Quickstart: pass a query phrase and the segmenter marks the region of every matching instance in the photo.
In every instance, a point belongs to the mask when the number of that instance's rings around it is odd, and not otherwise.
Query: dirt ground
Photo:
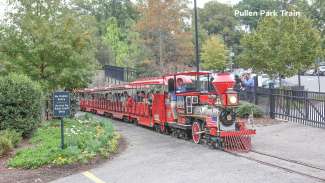
[[[104,159],[98,156],[88,163],[86,164],[77,164],[69,165],[61,167],[47,166],[38,169],[32,170],[18,169],[14,169],[6,167],[6,163],[10,157],[14,155],[15,151],[11,152],[7,156],[0,158],[0,183],[39,183],[48,182],[53,180],[80,172],[85,171],[100,165],[114,158],[115,157],[127,148],[127,142],[123,137],[120,139],[118,152],[116,154],[112,154],[108,159]],[[19,145],[18,149],[30,146],[27,140],[23,140],[23,142]]]

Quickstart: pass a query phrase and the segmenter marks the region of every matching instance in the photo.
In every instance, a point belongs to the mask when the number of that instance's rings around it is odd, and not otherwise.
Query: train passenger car
[[[215,148],[219,148],[228,151],[249,151],[251,148],[251,136],[255,134],[255,129],[249,129],[245,121],[238,121],[236,118],[236,109],[238,106],[238,94],[232,90],[234,84],[234,80],[229,74],[224,73],[213,75],[209,72],[184,72],[161,77],[141,79],[127,84],[98,89],[85,89],[80,92],[80,107],[82,111],[90,112],[135,123],[137,125],[147,126],[165,134],[170,134],[179,138],[191,139],[196,143],[205,143]]]

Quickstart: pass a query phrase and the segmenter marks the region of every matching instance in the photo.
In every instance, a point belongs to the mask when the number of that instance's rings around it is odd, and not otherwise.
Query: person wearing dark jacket
[[[234,89],[235,91],[240,92],[242,89],[243,84],[241,78],[237,75],[235,75],[235,84]]]

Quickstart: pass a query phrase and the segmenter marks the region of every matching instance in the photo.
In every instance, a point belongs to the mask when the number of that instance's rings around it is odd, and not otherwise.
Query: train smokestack
[[[219,73],[215,75],[212,84],[219,95],[225,94],[228,89],[234,87],[235,81],[231,74],[229,73]]]

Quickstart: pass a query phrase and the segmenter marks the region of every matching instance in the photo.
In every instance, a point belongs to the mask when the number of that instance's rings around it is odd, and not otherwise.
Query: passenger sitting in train
[[[176,92],[179,93],[187,91],[186,90],[184,83],[182,78],[177,78],[176,82],[177,80],[176,85]]]
[[[128,107],[132,107],[135,101],[133,97],[129,96],[128,95],[127,101],[127,105]]]
[[[148,94],[148,104],[151,105],[152,105],[154,94],[154,90],[151,90]]]
[[[108,101],[112,101],[112,97],[113,97],[111,92],[110,91],[107,95],[107,99]]]
[[[127,100],[128,96],[128,95],[127,91],[124,91],[121,95],[121,102],[125,102]]]
[[[140,102],[144,102],[144,99],[146,95],[145,96],[145,91],[141,91],[140,96]]]
[[[120,102],[124,102],[125,100],[125,98],[124,93],[119,94],[121,95],[120,100]]]
[[[136,95],[133,96],[133,98],[135,102],[139,102],[140,101],[139,96],[140,98],[140,92],[138,91],[137,90]]]

